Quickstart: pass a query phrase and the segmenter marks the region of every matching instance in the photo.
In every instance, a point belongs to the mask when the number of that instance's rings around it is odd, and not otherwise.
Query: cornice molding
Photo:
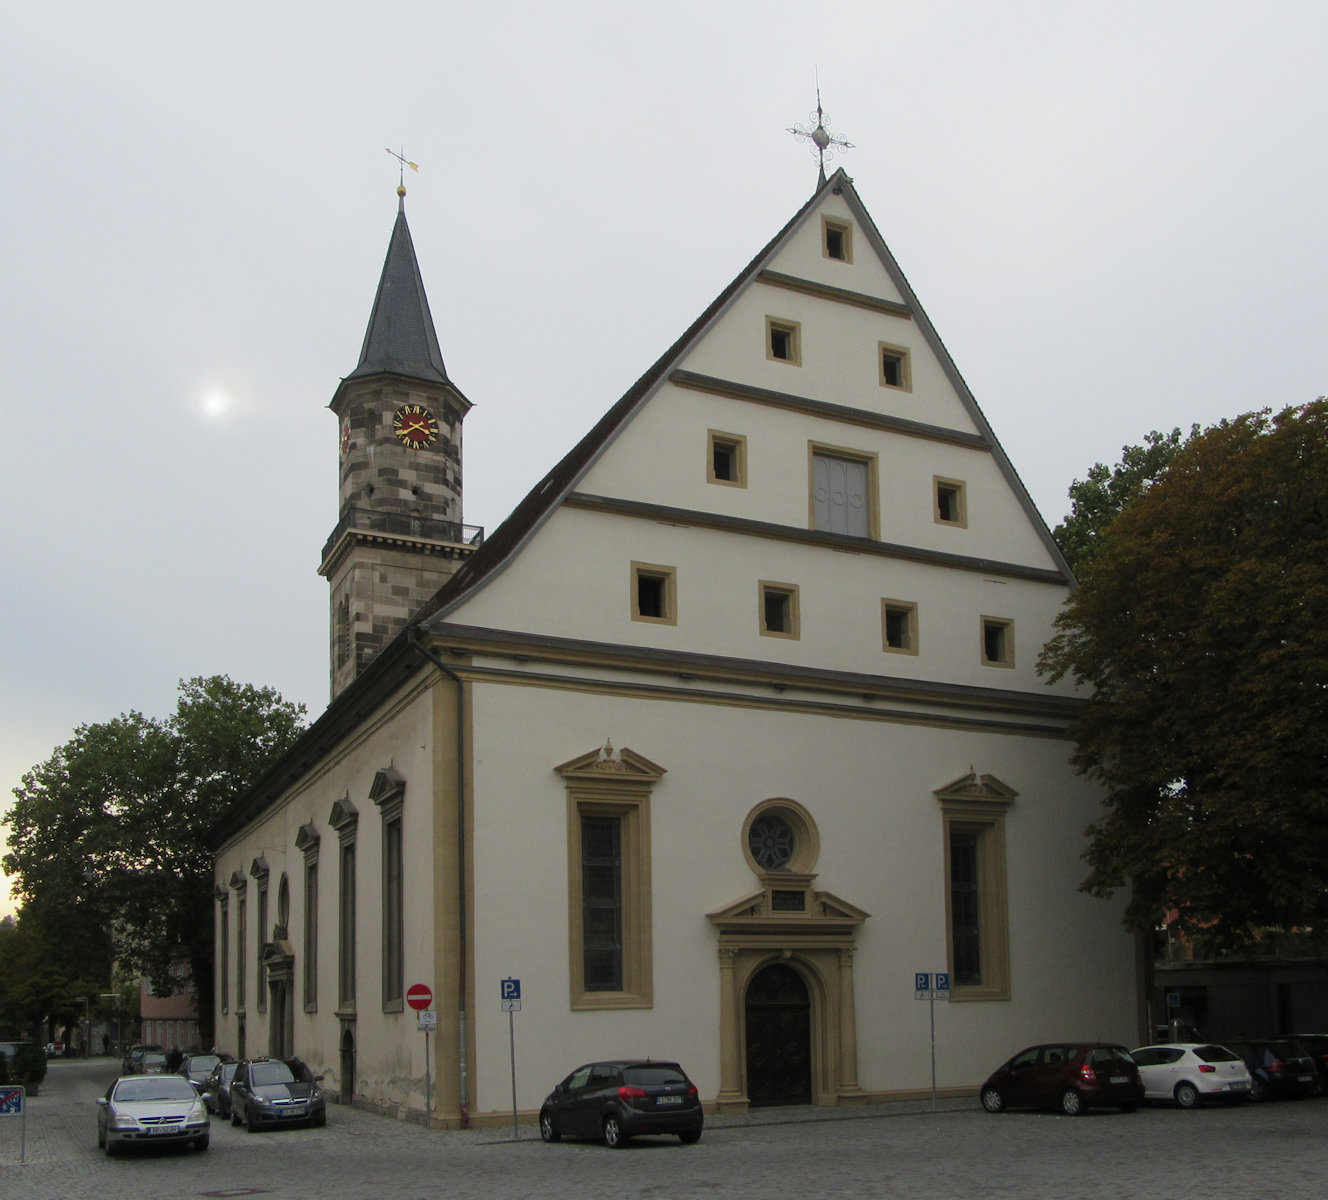
[[[825,284],[766,269],[757,274],[757,281],[768,285],[785,289],[907,320],[912,320],[912,311],[907,305],[862,293]]]
[[[791,393],[781,392],[679,369],[670,373],[668,381],[678,387],[750,402],[865,428],[869,428],[985,452],[991,451],[991,442],[981,435],[823,401]]]
[[[1068,587],[1070,582],[1057,570],[963,555],[811,529],[806,529],[714,513],[578,492],[573,492],[564,499],[565,506],[683,526],[696,527],[905,561],[984,574]]]

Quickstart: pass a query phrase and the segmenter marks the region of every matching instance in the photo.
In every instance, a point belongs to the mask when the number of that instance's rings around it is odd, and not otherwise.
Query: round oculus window
[[[754,820],[749,828],[748,839],[749,849],[753,859],[762,869],[770,871],[786,869],[793,856],[796,844],[794,830],[786,820],[772,813],[767,813]]]

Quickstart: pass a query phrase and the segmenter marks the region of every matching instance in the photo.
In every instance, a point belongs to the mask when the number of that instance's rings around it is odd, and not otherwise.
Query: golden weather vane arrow
[[[413,172],[418,173],[419,169],[418,164],[407,159],[404,155],[404,146],[401,152],[392,151],[390,147],[385,147],[386,152],[399,161],[399,183],[404,185],[404,169],[408,166]]]

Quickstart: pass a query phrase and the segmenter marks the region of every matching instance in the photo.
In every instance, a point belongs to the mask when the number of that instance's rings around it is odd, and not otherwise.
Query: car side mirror
[[[324,1074],[319,1074],[314,1076],[314,1081],[321,1083],[324,1079]]]
[[[108,1105],[108,1101],[106,1097],[96,1097],[96,1104],[101,1107],[105,1107]]]

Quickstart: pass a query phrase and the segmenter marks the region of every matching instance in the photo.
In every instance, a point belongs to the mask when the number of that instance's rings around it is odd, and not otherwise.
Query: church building
[[[488,536],[463,523],[462,425],[470,403],[446,370],[404,212],[404,188],[358,365],[334,391],[341,504],[319,568],[330,584],[330,706],[216,830],[217,1045],[236,1056],[299,1054],[343,1101],[443,1127],[512,1120],[513,1037],[518,1110],[531,1121],[545,1093],[579,1063],[645,1055],[682,1062],[711,1112],[765,1105],[841,1105],[931,1095],[930,1005],[918,1001],[919,972],[947,1003],[935,1003],[935,1078],[941,1094],[970,1094],[1002,1057],[1034,1041],[1141,1037],[1136,943],[1121,927],[1123,905],[1082,895],[1084,828],[1097,816],[1101,794],[1072,770],[1067,726],[1081,701],[1069,683],[1044,684],[1034,663],[1074,578],[1035,507],[846,173],[822,171],[816,190],[745,268]]]

